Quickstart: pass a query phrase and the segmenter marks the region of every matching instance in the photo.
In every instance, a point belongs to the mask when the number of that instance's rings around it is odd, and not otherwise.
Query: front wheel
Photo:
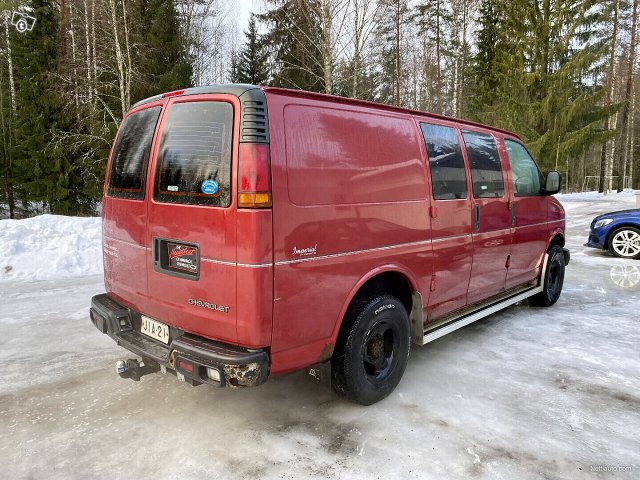
[[[613,255],[622,258],[630,258],[635,259],[640,258],[640,230],[632,227],[623,227],[613,232],[609,241],[609,248]]]
[[[382,295],[367,302],[364,302],[350,310],[340,331],[332,360],[332,384],[334,391],[350,400],[363,405],[370,405],[381,400],[390,394],[398,384],[404,372],[407,363],[410,346],[410,326],[408,314],[403,304],[395,297],[388,295]]]
[[[563,286],[565,270],[565,259],[563,249],[559,246],[555,245],[548,250],[548,258],[543,287],[543,291],[531,297],[529,301],[531,305],[547,307],[556,303],[560,296]]]

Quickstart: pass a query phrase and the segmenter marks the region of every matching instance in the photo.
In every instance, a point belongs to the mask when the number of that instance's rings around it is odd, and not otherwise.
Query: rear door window
[[[498,198],[504,196],[504,183],[501,163],[495,140],[492,135],[482,133],[467,131],[462,131],[464,141],[469,162],[472,181],[474,198]]]
[[[107,187],[108,196],[140,200],[144,198],[145,182],[148,162],[153,136],[161,109],[159,106],[142,110],[127,117],[121,127],[113,149]]]
[[[157,162],[157,172],[154,199],[169,203],[195,204],[228,207],[230,203],[230,181],[233,115],[233,106],[224,102],[203,101],[195,102],[175,103],[170,109],[164,122]]]
[[[464,162],[458,137],[455,128],[438,125],[421,123],[421,128],[426,145],[429,162],[433,195],[435,200],[460,199],[467,198],[467,180]]]

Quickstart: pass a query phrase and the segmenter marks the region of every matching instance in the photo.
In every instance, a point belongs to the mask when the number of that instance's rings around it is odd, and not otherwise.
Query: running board
[[[474,311],[463,313],[458,319],[454,318],[447,323],[443,325],[425,333],[422,340],[423,345],[474,322],[514,304],[526,299],[543,291],[544,286],[543,283],[545,277],[548,257],[546,254],[543,260],[541,275],[541,279],[538,285],[516,293],[512,296]]]

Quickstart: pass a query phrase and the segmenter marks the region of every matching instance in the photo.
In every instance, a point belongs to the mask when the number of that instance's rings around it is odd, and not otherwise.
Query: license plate
[[[169,328],[167,325],[144,316],[141,316],[141,333],[149,337],[153,338],[162,342],[168,345],[169,339]]]

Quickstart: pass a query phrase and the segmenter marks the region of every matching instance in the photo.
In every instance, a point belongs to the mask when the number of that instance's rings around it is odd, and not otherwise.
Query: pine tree
[[[251,15],[248,30],[244,32],[246,38],[246,42],[236,61],[235,70],[233,81],[237,82],[257,85],[267,83],[269,79],[268,60],[268,53],[257,31],[255,16]]]
[[[186,46],[181,38],[178,21],[178,17],[173,0],[142,0],[132,6],[131,15],[132,19],[130,23],[136,27],[132,34],[132,42],[139,45],[134,62],[138,74],[132,87],[132,103],[144,98],[165,92],[180,89],[191,86],[192,66],[186,50]]]
[[[263,14],[259,15],[258,19],[266,24],[268,30],[262,39],[270,52],[271,59],[273,63],[272,74],[272,84],[275,86],[321,92],[324,91],[322,63],[322,57],[320,49],[321,41],[321,31],[318,19],[314,12],[319,11],[315,0],[267,0],[274,8]]]
[[[403,84],[406,78],[406,73],[403,69],[403,62],[402,39],[405,27],[408,21],[408,4],[406,0],[380,0],[382,12],[381,19],[375,33],[375,42],[378,46],[376,58],[380,69],[378,84],[379,82],[378,102],[402,106],[402,100]]]
[[[601,9],[597,8],[597,0],[560,0],[552,6],[550,2],[531,2],[527,0],[497,0],[495,3],[501,32],[508,32],[508,37],[501,38],[502,33],[494,34],[490,20],[483,23],[481,38],[491,39],[493,34],[498,40],[494,46],[478,48],[482,56],[476,59],[477,69],[476,85],[484,86],[480,91],[488,103],[480,106],[478,117],[482,121],[515,131],[523,137],[544,168],[554,168],[556,159],[560,160],[559,167],[579,155],[592,144],[603,141],[609,134],[601,131],[601,121],[610,113],[600,106],[604,91],[593,79],[598,78],[604,52],[603,43],[593,33],[603,18]],[[488,79],[481,78],[482,72],[490,74]]]
[[[49,0],[32,0],[27,4],[37,21],[32,31],[22,33],[12,32],[12,38],[16,79],[16,131],[13,155],[18,186],[23,201],[36,202],[46,205],[52,213],[67,213],[73,209],[69,194],[69,161],[48,143],[56,132],[67,125],[69,118],[56,91],[55,81],[52,74],[56,70],[61,48],[61,39],[59,35],[60,15],[56,2]]]
[[[499,68],[496,57],[498,48],[505,48],[503,34],[503,19],[496,0],[483,0],[480,7],[479,27],[477,39],[477,51],[471,69],[472,84],[469,108],[469,116],[476,119],[481,111],[483,119],[489,123],[495,123],[496,119],[491,113],[496,101],[496,91],[499,80]]]

